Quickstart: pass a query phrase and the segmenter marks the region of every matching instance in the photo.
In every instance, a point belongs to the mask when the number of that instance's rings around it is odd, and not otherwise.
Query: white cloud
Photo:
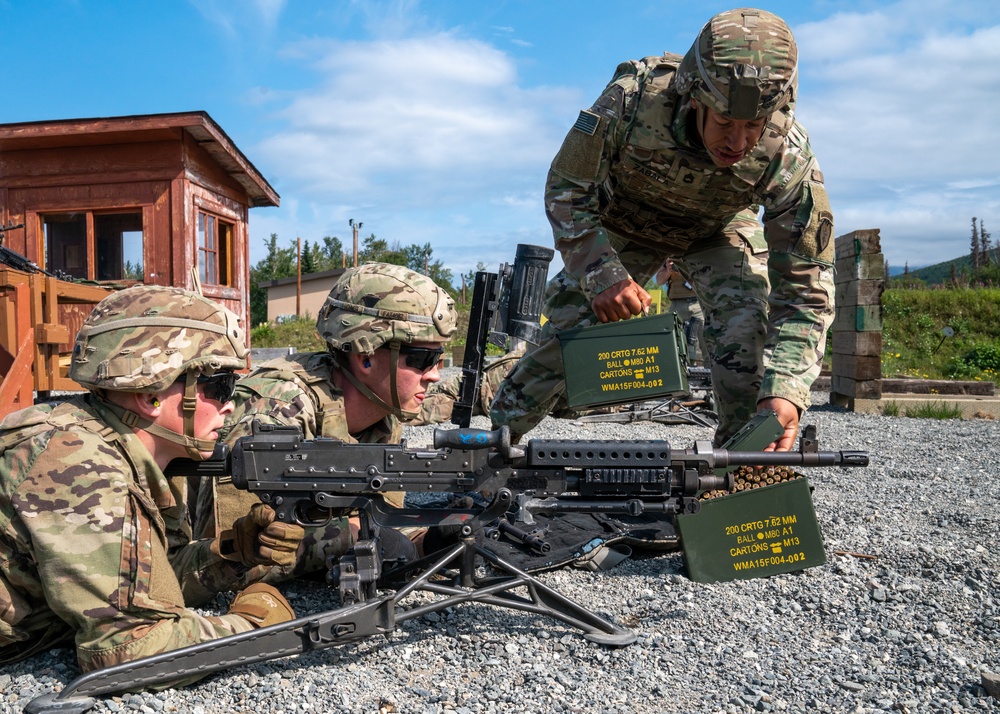
[[[558,87],[525,88],[520,84],[513,59],[486,43],[440,33],[424,37],[366,42],[316,42],[294,48],[323,77],[316,86],[292,95],[277,113],[285,126],[253,150],[274,177],[313,207],[311,216],[299,215],[325,234],[365,208],[365,222],[381,239],[396,228],[406,228],[398,239],[404,244],[432,241],[436,252],[457,274],[472,267],[487,254],[508,250],[498,234],[512,235],[523,229],[535,234],[532,242],[551,243],[540,200],[546,170],[582,100],[578,92]],[[452,230],[452,214],[463,215],[471,230]],[[336,207],[352,206],[353,215]],[[513,258],[513,243],[505,257]]]
[[[900,2],[867,14],[843,13],[794,29],[803,52],[802,91],[797,113],[808,130],[822,166],[834,206],[838,233],[859,228],[882,228],[882,249],[893,264],[922,265],[963,255],[971,215],[982,216],[988,225],[1000,221],[1000,202],[990,188],[996,185],[1000,154],[996,118],[1000,98],[1000,17],[996,11],[978,13],[969,25],[970,5],[959,3],[950,14],[939,2]]]
[[[426,200],[433,191],[437,200],[451,202],[509,181],[518,172],[549,162],[561,138],[548,116],[553,104],[565,104],[570,93],[519,88],[513,64],[506,55],[483,43],[440,35],[430,38],[328,45],[314,64],[326,77],[321,86],[298,95],[281,113],[289,127],[262,143],[259,150],[277,171],[312,192],[336,192],[342,195],[394,191],[392,199],[401,205]],[[556,113],[563,122],[571,112],[565,107]]]

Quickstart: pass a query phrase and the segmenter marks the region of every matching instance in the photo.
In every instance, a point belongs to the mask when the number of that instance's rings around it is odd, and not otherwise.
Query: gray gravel
[[[804,420],[818,426],[821,449],[868,449],[872,463],[868,469],[810,469],[815,504],[829,563],[794,574],[720,584],[698,584],[687,579],[679,553],[630,559],[608,572],[565,570],[541,575],[543,582],[638,633],[638,643],[621,649],[606,649],[551,620],[474,603],[409,622],[388,636],[304,656],[239,668],[185,689],[105,698],[94,712],[412,712],[468,714],[498,712],[919,712],[1000,711],[1000,703],[981,686],[983,673],[1000,673],[1000,487],[996,421],[937,421],[855,414],[820,404]],[[63,648],[5,668],[0,676],[0,712],[18,712],[33,696],[62,687],[77,674],[72,652]],[[547,418],[536,432],[539,438],[664,438],[685,449],[711,432],[691,426],[589,424]],[[285,588],[299,615],[323,609],[332,601],[323,585],[298,582]],[[430,428],[409,429],[410,443],[429,443]],[[835,551],[876,556],[837,555]]]

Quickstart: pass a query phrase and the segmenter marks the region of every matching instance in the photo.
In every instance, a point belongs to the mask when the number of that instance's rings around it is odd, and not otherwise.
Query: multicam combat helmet
[[[405,344],[417,342],[446,342],[457,330],[457,316],[451,296],[428,277],[401,266],[383,263],[369,263],[345,271],[331,291],[318,315],[317,328],[332,352],[371,354],[376,349],[390,343]]]
[[[177,434],[113,404],[105,404],[130,426],[137,426],[168,440],[183,444],[193,458],[201,458],[198,452],[213,451],[214,442],[194,438],[193,418],[196,405],[196,382],[200,374],[210,375],[220,371],[234,371],[245,367],[247,352],[245,334],[234,313],[194,292],[172,287],[139,285],[116,292],[102,300],[88,316],[76,338],[69,377],[89,389],[121,392],[160,393],[185,376],[185,396],[184,400],[185,434]]]
[[[452,298],[430,278],[401,266],[382,263],[369,263],[346,271],[332,289],[318,315],[317,329],[342,366],[346,363],[346,356],[350,353],[368,355],[385,346],[391,350],[390,386],[392,405],[387,403],[366,385],[349,369],[342,370],[343,376],[370,401],[402,420],[414,419],[419,412],[403,410],[397,386],[397,373],[401,349],[406,343],[445,343],[457,330],[457,315]]]
[[[186,372],[195,371],[210,374],[218,370],[237,370],[246,366],[246,339],[238,318],[234,313],[196,293],[178,288],[146,285],[138,285],[114,293],[102,300],[88,316],[77,336],[69,373],[70,378],[91,389],[155,393],[164,390]]]
[[[794,102],[797,88],[797,46],[789,28],[781,18],[762,10],[743,8],[720,13],[709,20],[680,64],[677,75],[677,89],[680,94],[689,94],[698,102],[731,119],[752,120],[765,117]]]

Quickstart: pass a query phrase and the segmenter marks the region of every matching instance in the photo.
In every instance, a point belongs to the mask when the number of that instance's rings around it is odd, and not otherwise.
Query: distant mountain
[[[924,281],[929,285],[933,285],[945,283],[951,279],[953,265],[955,273],[960,275],[964,268],[967,272],[971,270],[971,258],[969,254],[955,259],[915,269],[911,267],[908,274]],[[897,277],[904,274],[904,268],[890,266],[890,277]],[[992,262],[996,263],[1000,262],[1000,249],[994,248],[990,252]]]

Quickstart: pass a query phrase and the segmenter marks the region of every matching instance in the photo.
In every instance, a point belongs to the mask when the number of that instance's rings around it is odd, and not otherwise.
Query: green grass
[[[933,401],[922,403],[913,407],[907,407],[905,410],[905,416],[915,418],[936,419],[940,420],[953,419],[961,419],[963,414],[962,410],[957,405],[944,402],[945,401]]]
[[[883,338],[882,373],[884,377],[900,377],[997,381],[1000,377],[1000,288],[915,289],[890,288],[883,295]],[[946,328],[950,328],[951,336],[946,336]]]

